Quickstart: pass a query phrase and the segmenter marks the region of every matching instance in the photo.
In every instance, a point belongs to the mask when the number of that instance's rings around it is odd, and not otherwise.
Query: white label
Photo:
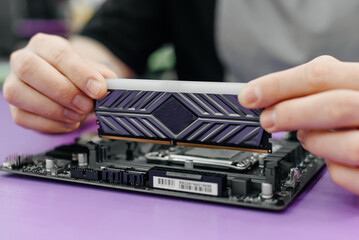
[[[153,187],[156,188],[166,189],[185,192],[199,193],[201,194],[217,196],[218,194],[218,184],[214,183],[207,182],[203,182],[187,180],[162,177],[153,176]]]

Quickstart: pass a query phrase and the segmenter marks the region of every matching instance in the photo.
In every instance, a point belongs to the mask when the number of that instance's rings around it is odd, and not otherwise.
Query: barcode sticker
[[[153,176],[153,187],[156,188],[166,189],[178,191],[197,193],[202,194],[209,195],[218,196],[218,183],[203,182],[187,180],[170,178],[163,177]]]

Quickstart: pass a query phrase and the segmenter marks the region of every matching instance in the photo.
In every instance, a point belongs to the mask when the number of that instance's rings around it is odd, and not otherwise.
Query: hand
[[[4,84],[3,94],[5,99],[10,105],[10,109],[13,120],[20,126],[43,132],[52,133],[59,133],[72,131],[79,127],[81,119],[82,121],[86,114],[92,111],[93,107],[93,99],[97,99],[103,97],[106,93],[107,89],[105,78],[115,78],[116,74],[102,65],[87,61],[76,52],[68,41],[58,36],[43,34],[36,34],[29,42],[26,47],[11,54],[10,61],[11,71]]]
[[[238,95],[239,103],[248,108],[265,108],[260,117],[260,121],[263,127],[269,132],[298,130],[297,137],[305,149],[316,155],[325,159],[333,181],[342,187],[354,193],[359,194],[359,131],[359,124],[359,63],[341,62],[331,56],[321,56],[310,62],[291,69],[267,75],[252,81],[244,87]]]

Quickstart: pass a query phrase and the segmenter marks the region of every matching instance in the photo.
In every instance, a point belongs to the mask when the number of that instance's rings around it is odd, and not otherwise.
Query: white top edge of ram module
[[[222,94],[237,95],[241,89],[245,86],[245,83],[219,82],[192,81],[183,81],[161,80],[132,79],[106,79],[109,90],[129,90],[148,91],[167,92],[192,93],[215,94]]]

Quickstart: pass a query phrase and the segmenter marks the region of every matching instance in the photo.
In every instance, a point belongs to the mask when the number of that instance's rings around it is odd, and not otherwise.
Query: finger
[[[61,37],[43,34],[36,34],[31,40],[28,47],[30,49],[42,58],[48,62],[69,79],[80,89],[90,97],[96,99],[103,97],[107,91],[106,83],[104,77],[79,55],[72,48],[69,42]]]
[[[329,159],[338,163],[354,166],[359,166],[359,130],[353,129],[347,130],[339,130],[335,131],[325,130],[305,130],[307,131],[301,130],[297,132],[297,137],[305,149],[317,156],[325,159]]]
[[[22,127],[35,130],[40,132],[49,133],[60,133],[69,132],[74,130],[78,128],[80,124],[79,122],[73,123],[66,123],[46,118],[20,109],[14,106],[10,105],[10,111],[15,123]]]
[[[355,109],[359,109],[359,91],[347,90],[332,90],[324,92],[300,98],[286,100],[264,110],[261,115],[260,118],[261,125],[269,132],[282,131],[291,131],[301,129],[324,129],[333,128],[354,127],[359,125],[359,111],[355,111]]]
[[[82,120],[85,115],[80,113],[76,112],[64,107],[38,92],[26,84],[19,80],[11,74],[4,84],[4,97],[8,103],[9,103],[28,112],[30,112],[44,117],[50,119],[65,122],[77,122]],[[26,119],[23,121],[31,121]]]
[[[242,89],[238,95],[238,99],[241,105],[248,108],[261,108],[269,106],[284,100],[308,95],[328,90],[340,88],[343,89],[354,89],[359,90],[359,81],[352,81],[359,77],[359,63],[345,63],[328,56],[322,56],[302,65],[283,71],[266,75],[250,82]]]
[[[104,78],[118,78],[117,74],[113,71],[109,69],[106,65],[103,64],[93,63],[94,66],[100,73]]]
[[[332,179],[336,184],[349,191],[356,194],[359,194],[359,168],[357,167],[348,166],[344,165],[334,162],[327,161],[327,163],[328,169]]]
[[[17,77],[18,77],[24,82],[55,101],[68,108],[82,113],[86,113],[91,111],[93,107],[93,100],[87,97],[71,82],[63,75],[57,71],[54,67],[47,63],[46,61],[30,51],[19,50],[13,53],[10,59],[11,67]]]

